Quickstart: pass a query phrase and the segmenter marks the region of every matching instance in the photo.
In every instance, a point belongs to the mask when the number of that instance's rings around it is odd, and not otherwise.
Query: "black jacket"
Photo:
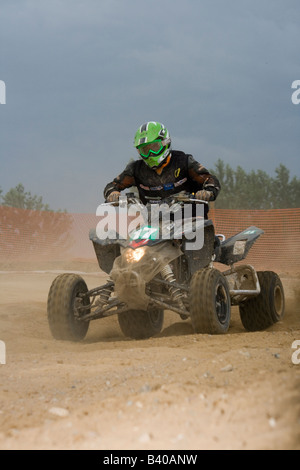
[[[104,194],[105,200],[112,191],[121,191],[132,186],[136,186],[138,190],[141,201],[145,204],[155,198],[165,198],[173,194],[183,191],[194,193],[202,189],[208,190],[212,192],[212,196],[211,200],[215,200],[220,190],[220,184],[218,180],[215,176],[210,174],[206,168],[195,160],[192,155],[180,151],[172,150],[170,162],[162,170],[160,175],[154,170],[148,167],[146,163],[141,159],[136,161],[130,162],[122,173],[111,182],[107,184],[104,190]]]

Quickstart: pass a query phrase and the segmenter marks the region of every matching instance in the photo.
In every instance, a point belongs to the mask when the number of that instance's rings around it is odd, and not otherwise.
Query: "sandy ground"
[[[300,449],[300,365],[292,364],[292,342],[300,339],[299,276],[280,273],[286,292],[287,307],[285,319],[265,332],[247,333],[242,326],[237,307],[233,309],[231,328],[226,336],[194,335],[189,319],[183,322],[175,313],[166,312],[164,327],[160,335],[148,340],[136,341],[123,337],[116,316],[92,322],[86,339],[80,343],[55,341],[50,335],[46,314],[46,303],[49,287],[57,272],[29,273],[8,273],[0,272],[1,295],[0,304],[0,339],[6,343],[6,364],[0,365],[0,449],[38,449],[151,450],[250,449]],[[104,279],[102,274],[87,273],[83,275],[89,288],[100,285]]]

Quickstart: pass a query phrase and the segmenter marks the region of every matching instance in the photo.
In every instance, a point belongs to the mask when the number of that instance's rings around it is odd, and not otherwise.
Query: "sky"
[[[151,0],[0,0],[0,80],[5,83],[5,104],[0,104],[0,188],[5,192],[20,183],[30,192],[39,196],[54,210],[65,209],[69,212],[94,213],[103,199],[103,187],[124,169],[129,160],[139,158],[132,141],[138,127],[146,121],[161,121],[170,132],[173,148],[190,153],[206,167],[212,169],[220,158],[233,168],[240,166],[248,171],[261,169],[274,176],[276,167],[284,163],[292,176],[300,177],[300,106],[291,96],[298,91],[292,88],[292,83],[300,79],[300,0]]]

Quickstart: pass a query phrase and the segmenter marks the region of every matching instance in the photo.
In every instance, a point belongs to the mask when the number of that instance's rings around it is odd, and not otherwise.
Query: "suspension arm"
[[[96,297],[100,296],[104,292],[108,289],[112,289],[114,285],[113,281],[109,281],[108,283],[99,287],[94,288],[85,293],[81,293],[77,296],[81,299],[89,298],[90,302],[88,305],[83,305],[79,307],[77,307],[78,311],[82,312],[90,310],[93,307]]]
[[[114,285],[114,281],[110,281],[105,284],[99,287],[94,288],[85,293],[79,294],[79,297],[83,297],[82,298],[86,296],[93,297],[101,294],[102,290],[109,288],[110,288]]]
[[[186,292],[189,292],[189,288],[185,286],[183,286],[175,282],[172,282],[161,279],[155,278],[151,280],[151,283],[156,283],[164,285],[167,287],[173,287],[173,286],[177,288]]]
[[[82,316],[78,318],[78,320],[83,321],[88,321],[100,318],[102,318],[110,316],[121,313],[128,310],[128,307],[124,306],[124,303],[116,299],[111,299],[106,306],[100,306],[90,313]],[[118,309],[113,308],[118,306],[122,306],[122,307]]]
[[[166,310],[170,310],[181,315],[190,316],[190,313],[185,309],[177,307],[172,304],[161,301],[161,300],[151,298],[150,305],[157,306],[162,308]]]

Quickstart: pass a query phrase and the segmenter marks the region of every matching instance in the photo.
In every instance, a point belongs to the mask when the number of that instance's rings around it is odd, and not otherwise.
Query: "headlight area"
[[[146,251],[146,247],[141,247],[134,249],[130,248],[126,248],[122,255],[125,257],[127,263],[132,263],[140,261],[140,259],[144,256]]]

